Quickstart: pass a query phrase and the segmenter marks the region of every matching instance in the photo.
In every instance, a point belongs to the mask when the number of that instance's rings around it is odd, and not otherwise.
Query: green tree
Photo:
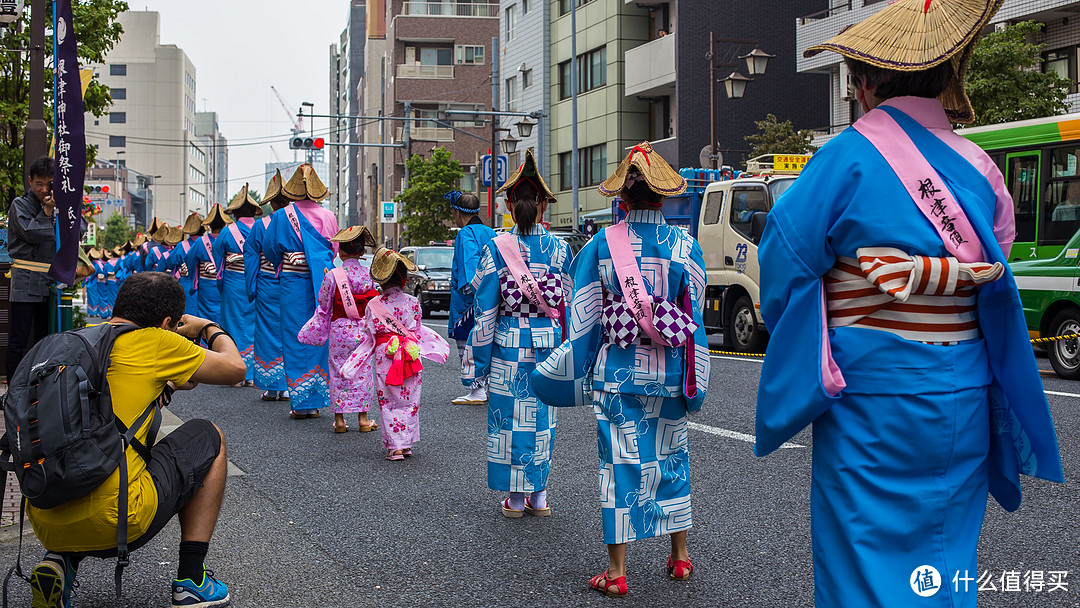
[[[749,135],[744,138],[752,147],[750,155],[751,158],[766,154],[810,154],[818,149],[811,144],[814,135],[812,130],[796,130],[790,120],[780,123],[774,114],[767,114],[766,119],[754,122],[759,133]]]
[[[30,10],[28,1],[22,17],[17,23],[2,31],[0,38],[0,206],[5,208],[13,198],[25,191],[23,161],[24,131],[29,113],[28,93],[29,85],[29,56],[14,50],[29,48],[29,30]],[[122,0],[73,0],[73,13],[81,67],[103,63],[106,55],[120,39],[123,31],[117,20],[118,14],[128,9],[128,3]],[[109,88],[101,84],[95,75],[89,84],[84,99],[85,111],[100,118],[112,102]],[[45,73],[45,119],[51,139],[52,120],[53,76],[51,66],[47,66]],[[96,150],[88,145],[87,156],[88,165],[94,162]],[[52,3],[47,1],[48,23],[52,22]],[[47,35],[45,49],[52,49],[52,35]]]
[[[131,226],[128,222],[127,218],[121,213],[115,213],[109,216],[102,231],[100,231],[99,244],[107,249],[111,249],[126,242],[135,238],[140,229]]]
[[[1043,44],[1029,42],[1043,25],[1033,21],[1025,21],[986,35],[977,42],[966,76],[966,90],[974,108],[975,120],[972,126],[993,124],[1062,114],[1068,110],[1067,97],[1071,81],[1052,71],[1046,72],[1041,71]]]
[[[393,199],[401,205],[400,222],[406,226],[401,236],[406,243],[424,245],[432,241],[446,241],[454,235],[450,228],[452,216],[451,209],[444,195],[454,189],[456,183],[464,176],[460,163],[452,159],[449,151],[442,147],[433,149],[430,160],[415,154],[406,161],[409,174],[409,187]]]

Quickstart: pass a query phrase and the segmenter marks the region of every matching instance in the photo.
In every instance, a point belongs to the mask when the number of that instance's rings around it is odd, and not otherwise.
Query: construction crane
[[[271,89],[281,106],[286,112],[292,125],[291,127],[292,137],[296,137],[304,133],[303,116],[294,110],[290,109],[289,105],[278,91],[275,86],[271,85]],[[296,153],[294,149],[294,163],[296,160]]]

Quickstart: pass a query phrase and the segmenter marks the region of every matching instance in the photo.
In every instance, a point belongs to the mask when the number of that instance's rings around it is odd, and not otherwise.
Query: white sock
[[[530,506],[534,509],[539,510],[545,509],[547,505],[546,500],[546,490],[541,490],[530,494],[529,499]]]
[[[519,511],[524,510],[525,493],[517,492],[511,492],[509,498],[509,504],[508,506],[510,509]]]

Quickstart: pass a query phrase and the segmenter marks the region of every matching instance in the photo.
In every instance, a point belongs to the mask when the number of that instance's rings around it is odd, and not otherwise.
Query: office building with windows
[[[553,4],[547,0],[502,0],[500,7],[500,44],[499,63],[502,109],[506,111],[530,113],[539,111],[546,114],[551,104],[550,76],[551,38],[550,20]],[[519,140],[516,151],[508,157],[509,172],[519,166],[527,149],[533,148],[542,174],[547,180],[552,173],[547,152],[550,148],[551,116],[545,116],[542,121],[529,120],[537,123],[528,137],[521,138],[515,125],[523,119],[519,117],[503,117],[501,126],[511,128],[511,135]]]
[[[342,32],[338,44],[330,45],[330,115],[338,117],[328,119],[329,131],[326,138],[329,143],[359,143],[360,121],[342,117],[361,115],[359,104],[359,84],[364,72],[364,60],[366,33],[367,4],[365,0],[349,0],[348,24]],[[360,149],[353,146],[331,146],[326,150],[330,169],[326,181],[330,190],[329,207],[338,217],[339,224],[345,226],[359,223],[359,189],[361,184]]]
[[[196,133],[206,148],[207,156],[207,197],[211,204],[220,204],[224,206],[231,202],[232,197],[240,188],[235,188],[236,192],[229,192],[228,175],[228,141],[220,131],[218,114],[214,112],[198,112],[196,116]],[[253,184],[253,187],[261,192],[263,186]]]
[[[212,202],[210,192],[212,156],[215,146],[198,134],[196,111],[196,69],[183,50],[174,45],[161,45],[160,40],[160,14],[152,11],[129,11],[120,14],[119,21],[125,31],[122,38],[106,57],[104,63],[90,66],[112,91],[113,103],[109,114],[98,118],[87,114],[87,143],[98,147],[98,159],[129,167],[142,174],[155,177],[153,214],[173,225],[183,222],[190,210],[204,213]]]

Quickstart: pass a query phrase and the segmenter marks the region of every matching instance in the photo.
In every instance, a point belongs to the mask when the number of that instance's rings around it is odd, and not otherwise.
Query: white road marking
[[[756,442],[755,436],[726,429],[711,426],[693,422],[688,422],[688,427],[692,429],[711,434],[738,440],[747,442],[752,444]],[[798,448],[807,447],[799,444],[785,443],[780,446],[781,449]]]
[[[1050,395],[1060,396],[1073,397],[1080,398],[1080,394],[1061,392],[1045,390],[1045,394]]]
[[[710,359],[719,359],[735,361],[748,361],[755,362],[760,364],[763,363],[764,359],[763,357],[742,357],[720,356],[713,355]]]

